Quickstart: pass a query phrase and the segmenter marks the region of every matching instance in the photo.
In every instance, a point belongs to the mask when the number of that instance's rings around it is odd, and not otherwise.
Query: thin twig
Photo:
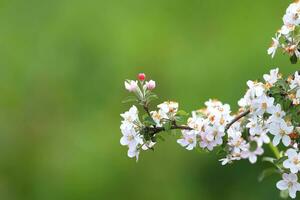
[[[246,116],[250,113],[250,109],[249,109],[245,111],[240,114],[234,118],[231,122],[226,125],[225,130],[226,131],[236,122],[242,118]]]
[[[152,135],[154,135],[160,132],[165,131],[167,130],[163,127],[146,127],[146,129],[150,132],[151,132]],[[176,125],[172,125],[170,128],[170,130],[193,130],[192,128],[188,126],[178,125],[174,124]]]

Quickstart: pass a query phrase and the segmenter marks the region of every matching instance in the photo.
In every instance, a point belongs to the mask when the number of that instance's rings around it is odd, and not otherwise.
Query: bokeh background
[[[124,89],[124,79],[135,79],[137,72],[144,72],[152,79],[157,81],[156,93],[161,97],[156,103],[166,100],[175,100],[180,102],[180,107],[188,111],[200,108],[207,99],[216,98],[231,104],[234,111],[237,107],[237,102],[246,89],[246,80],[257,79],[272,68],[279,66],[281,71],[287,74],[299,69],[299,65],[291,65],[286,57],[279,54],[272,60],[266,53],[272,37],[282,23],[281,19],[290,1],[276,0],[229,1],[187,0],[153,0],[149,1],[133,0],[0,0],[0,200],[99,200],[110,199],[151,200],[155,199],[240,200],[278,199],[278,191],[274,185],[280,176],[271,177],[258,184],[257,178],[265,164],[252,165],[247,161],[237,162],[233,165],[222,167],[216,155],[186,150],[178,145],[174,137],[167,136],[167,141],[157,145],[155,152],[145,152],[141,154],[139,162],[128,158],[126,154],[127,149],[119,144],[121,134],[119,129],[121,113],[131,106],[120,102],[128,95]]]

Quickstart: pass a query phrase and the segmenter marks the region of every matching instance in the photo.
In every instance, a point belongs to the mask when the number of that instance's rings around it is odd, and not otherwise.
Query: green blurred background
[[[150,200],[154,199],[247,200],[278,199],[278,192],[275,185],[280,176],[274,176],[258,184],[257,177],[265,166],[261,164],[252,165],[247,161],[241,161],[229,166],[221,166],[216,155],[186,150],[178,145],[174,137],[168,136],[168,141],[158,144],[154,152],[143,152],[138,163],[127,157],[127,149],[119,144],[120,134],[120,113],[131,107],[120,103],[128,94],[124,89],[124,79],[135,78],[138,72],[144,72],[152,79],[157,81],[156,93],[161,97],[157,103],[166,100],[177,100],[181,108],[190,111],[201,107],[208,98],[217,98],[232,105],[233,110],[237,109],[236,103],[246,90],[246,80],[257,79],[272,68],[279,66],[281,71],[286,74],[296,71],[298,65],[291,65],[287,57],[279,54],[272,60],[266,53],[272,37],[282,23],[281,19],[290,1],[276,0],[254,0],[250,1],[168,0],[84,0],[0,0],[0,7],[0,200],[97,200],[111,199]]]

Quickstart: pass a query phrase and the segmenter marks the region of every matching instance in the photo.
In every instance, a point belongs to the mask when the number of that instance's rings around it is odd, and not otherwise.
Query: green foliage
[[[187,120],[189,116],[189,112],[188,114],[187,112],[183,110],[179,110],[176,114],[175,119],[178,124],[186,124]]]
[[[137,100],[136,96],[129,96],[125,98],[122,102],[123,103],[129,103],[134,102],[138,102],[138,98]]]
[[[144,114],[142,117],[142,122],[145,126],[149,126],[156,125],[155,121],[151,118],[153,117],[151,117],[147,114]]]
[[[167,120],[163,125],[163,126],[165,130],[166,131],[170,131],[172,126],[172,121]]]
[[[279,170],[273,167],[269,168],[268,168],[262,171],[262,172],[258,177],[258,181],[261,182],[266,178],[272,175],[276,174],[280,174],[280,172],[278,171]]]
[[[290,57],[290,62],[293,64],[297,64],[298,59],[295,53]]]

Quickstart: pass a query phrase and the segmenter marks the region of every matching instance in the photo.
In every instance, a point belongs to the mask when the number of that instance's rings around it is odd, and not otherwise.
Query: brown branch
[[[163,127],[146,127],[147,131],[151,132],[151,135],[154,135],[160,132],[165,131],[167,130]],[[173,124],[170,128],[170,130],[194,130],[191,127],[187,126]]]
[[[249,109],[245,111],[240,114],[234,118],[231,122],[226,125],[225,130],[226,131],[236,122],[242,118],[246,116],[250,113],[250,109]]]

